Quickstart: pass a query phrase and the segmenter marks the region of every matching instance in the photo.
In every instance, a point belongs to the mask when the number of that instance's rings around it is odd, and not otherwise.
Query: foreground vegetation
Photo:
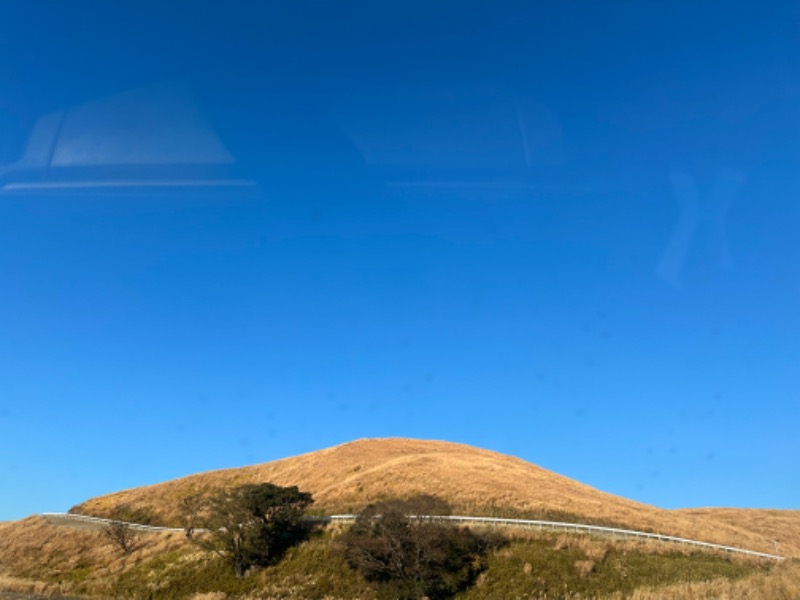
[[[331,527],[313,533],[309,539],[287,550],[280,561],[239,578],[224,558],[197,546],[180,534],[149,534],[142,536],[140,548],[128,556],[99,542],[99,533],[54,527],[37,522],[38,533],[30,538],[28,547],[11,560],[4,556],[0,588],[53,594],[98,596],[103,598],[223,600],[227,598],[378,599],[383,595],[381,581],[369,581],[363,573],[351,567],[338,548],[346,528]],[[511,538],[508,544],[486,553],[486,569],[477,575],[473,585],[453,596],[464,600],[508,598],[566,598],[573,600],[593,598],[630,598],[634,600],[710,598],[794,600],[800,596],[800,561],[789,561],[776,565],[738,559],[715,553],[686,553],[664,546],[602,540],[576,535],[532,534]],[[46,547],[48,559],[42,560],[42,547]]]
[[[654,553],[645,549],[615,549],[590,545],[579,539],[572,543],[563,539],[544,538],[512,541],[507,547],[489,553],[487,569],[479,576],[475,585],[454,595],[465,600],[508,598],[567,598],[630,597],[636,590],[723,579],[729,583],[749,575],[766,573],[766,568],[755,564],[737,563],[725,557],[708,554]],[[233,597],[305,598],[309,599],[354,598],[368,599],[397,597],[398,587],[386,587],[379,581],[369,581],[359,572],[348,567],[346,561],[331,547],[331,534],[322,534],[288,552],[281,563],[247,578],[236,578],[221,560],[213,558],[187,560],[185,555],[178,554],[167,559],[159,558],[142,563],[121,576],[112,591],[115,597],[146,598],[150,596],[168,599],[192,598],[197,594],[216,592],[218,598]]]

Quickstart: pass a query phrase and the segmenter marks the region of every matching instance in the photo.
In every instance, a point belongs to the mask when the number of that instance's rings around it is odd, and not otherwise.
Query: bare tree
[[[126,555],[130,554],[139,547],[139,532],[128,523],[119,521],[112,521],[103,529],[102,534],[105,539],[113,545],[120,549]]]
[[[194,494],[182,498],[180,502],[180,510],[183,522],[184,531],[187,538],[191,539],[194,533],[198,523],[202,518],[202,514],[207,507],[208,501],[205,497],[200,494]]]

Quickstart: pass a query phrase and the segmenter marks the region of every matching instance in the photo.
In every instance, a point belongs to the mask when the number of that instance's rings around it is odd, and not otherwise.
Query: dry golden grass
[[[778,542],[777,547],[773,546],[772,552],[788,556],[800,556],[800,510],[741,509],[727,508],[702,508],[698,509],[683,509],[672,512],[685,516],[734,526],[740,529],[758,533]]]
[[[687,583],[651,589],[641,588],[636,590],[625,600],[791,600],[800,600],[800,562],[792,560],[776,566],[770,573],[759,573],[739,580],[719,579],[707,582]],[[622,600],[622,595],[613,595],[608,600]]]
[[[0,590],[50,595],[91,593],[103,594],[108,592],[107,585],[114,575],[126,570],[138,561],[186,546],[187,542],[181,533],[149,533],[140,537],[140,544],[134,555],[126,556],[106,541],[99,532],[51,525],[40,517],[29,517],[0,527],[0,536],[4,541],[0,546]]]
[[[761,527],[756,514],[743,525],[737,516],[718,511],[670,511],[639,503],[603,492],[514,457],[455,443],[404,439],[365,439],[303,455],[254,466],[203,473],[160,484],[128,490],[89,500],[78,507],[79,512],[100,516],[107,515],[120,503],[150,510],[166,522],[178,524],[180,498],[199,492],[206,493],[225,486],[254,482],[271,482],[281,485],[295,485],[314,494],[315,509],[329,513],[356,511],[370,502],[393,496],[408,496],[418,493],[434,494],[450,501],[457,511],[475,514],[491,514],[502,508],[520,512],[557,511],[581,516],[588,519],[625,524],[629,527],[767,552],[775,552],[774,538],[781,539],[781,554],[800,557],[800,511],[772,511],[766,527]]]

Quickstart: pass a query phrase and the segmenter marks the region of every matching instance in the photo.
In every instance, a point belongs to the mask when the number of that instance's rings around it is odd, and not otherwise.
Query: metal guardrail
[[[689,545],[777,560],[784,560],[782,556],[685,538],[618,528],[592,525],[546,521],[459,516],[445,516],[437,519],[462,523],[473,523],[543,529],[561,531],[570,531],[637,539],[647,539],[656,541]]]
[[[608,536],[631,539],[652,540],[667,543],[676,543],[775,560],[785,560],[782,556],[685,538],[618,528],[575,523],[569,523],[549,521],[486,517],[409,515],[410,518],[422,519],[437,522],[445,522],[467,524],[477,524],[498,527],[512,527],[550,531],[558,531]],[[84,522],[88,525],[102,526],[113,523],[123,523],[137,530],[148,531],[185,532],[182,528],[159,527],[67,513],[43,513],[43,517],[53,524],[63,524],[70,521]],[[343,515],[315,516],[305,517],[309,521],[323,523],[353,523],[357,515],[345,514]],[[203,529],[195,529],[199,534]]]
[[[56,513],[49,512],[41,514],[50,524],[60,525],[69,524],[70,521],[87,524],[88,525],[94,525],[98,528],[115,523],[127,525],[133,529],[144,531],[150,531],[155,532],[159,531],[174,532],[184,532],[183,528],[173,528],[147,525],[97,517],[67,513]]]

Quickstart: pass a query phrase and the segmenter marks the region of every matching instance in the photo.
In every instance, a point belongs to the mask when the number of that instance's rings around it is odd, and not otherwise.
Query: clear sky
[[[275,2],[119,7],[114,3],[5,3],[0,10],[0,520],[65,509],[91,496],[213,469],[264,462],[365,437],[397,436],[455,441],[508,453],[612,493],[664,507],[713,506],[800,508],[800,14],[794,2],[668,2],[562,3],[545,9],[526,2],[432,3],[404,2]]]

